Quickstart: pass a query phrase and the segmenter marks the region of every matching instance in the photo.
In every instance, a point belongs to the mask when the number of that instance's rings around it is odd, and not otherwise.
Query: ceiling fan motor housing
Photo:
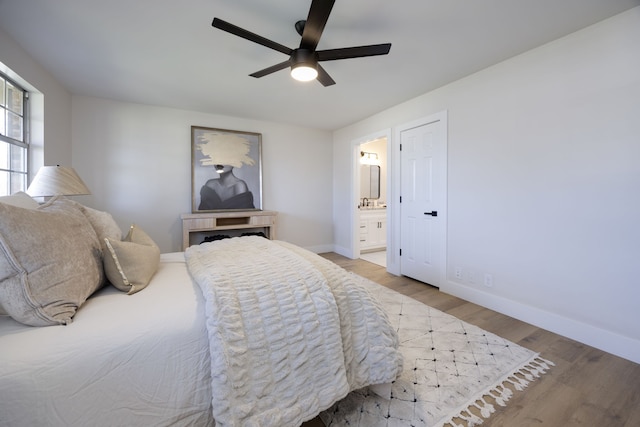
[[[301,81],[309,81],[317,78],[318,74],[318,64],[316,51],[300,48],[293,51],[290,58],[291,74],[294,79]]]
[[[317,68],[318,61],[316,52],[306,49],[299,48],[294,50],[291,55],[290,60],[292,68],[302,65],[309,66],[307,67]]]

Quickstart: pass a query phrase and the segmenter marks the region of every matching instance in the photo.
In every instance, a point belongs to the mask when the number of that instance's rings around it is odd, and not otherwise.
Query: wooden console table
[[[237,211],[205,213],[183,214],[181,216],[183,228],[183,251],[191,245],[191,235],[197,233],[204,235],[211,232],[216,232],[224,230],[229,231],[234,231],[252,229],[259,229],[259,231],[264,231],[266,236],[270,239],[276,239],[276,220],[277,212],[273,211],[264,211],[256,210],[254,211]]]

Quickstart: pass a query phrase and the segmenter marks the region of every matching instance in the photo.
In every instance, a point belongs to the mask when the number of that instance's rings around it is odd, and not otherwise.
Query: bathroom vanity
[[[382,207],[374,207],[368,208],[364,207],[359,209],[360,222],[360,248],[361,252],[368,252],[385,249],[386,245],[387,215],[386,208]]]

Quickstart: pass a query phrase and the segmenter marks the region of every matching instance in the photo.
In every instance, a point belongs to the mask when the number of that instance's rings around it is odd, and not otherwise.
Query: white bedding
[[[92,296],[78,312],[70,326],[31,327],[23,325],[6,316],[0,316],[0,426],[212,426],[209,349],[205,331],[203,300],[201,292],[188,276],[183,253],[162,254],[160,267],[148,288],[138,294],[127,295],[109,286]]]
[[[227,400],[219,389],[212,393],[212,384],[223,384],[213,380],[211,372],[221,375],[216,363],[224,352],[220,343],[208,338],[207,320],[206,299],[189,273],[183,253],[162,254],[159,268],[148,287],[130,296],[110,286],[103,288],[86,301],[68,326],[27,327],[6,316],[0,316],[0,427],[65,426],[214,426],[215,408],[233,407],[233,412],[252,411],[256,396],[252,394],[247,401],[237,394]],[[375,307],[363,303],[368,298],[349,282],[346,271],[312,253],[300,250],[297,257],[306,258],[322,272],[301,271],[299,264],[288,271],[286,287],[304,300],[307,289],[318,288],[321,292],[315,304],[321,306],[326,303],[329,316],[299,321],[300,328],[326,335],[333,344],[328,351],[320,340],[309,349],[316,356],[310,364],[300,357],[280,358],[282,362],[302,366],[311,387],[294,388],[295,382],[283,383],[273,393],[260,395],[260,414],[272,401],[274,408],[282,407],[283,390],[292,391],[291,409],[299,414],[287,415],[279,425],[280,409],[275,410],[271,425],[280,427],[297,425],[299,421],[309,419],[354,388],[390,381],[400,369],[395,332],[380,333]],[[269,298],[277,300],[284,290],[268,291],[260,286],[268,276],[278,286],[277,274],[288,262],[277,266],[273,258],[256,268],[251,268],[252,261],[243,264],[248,277],[235,282],[255,285],[256,292],[275,293]],[[255,364],[243,367],[252,371],[251,393],[255,392],[255,385],[263,380],[259,357]],[[318,385],[317,377],[333,375],[315,397],[305,391]],[[314,280],[301,286],[295,275],[314,276]],[[241,253],[227,253],[232,271]],[[341,276],[329,292],[326,281],[333,282],[334,276]],[[363,321],[355,321],[363,312],[372,311]],[[330,299],[335,299],[339,307],[329,307]],[[287,352],[295,356],[299,349],[293,348]],[[251,336],[255,330],[247,328],[244,333]],[[262,338],[272,339],[273,330]],[[350,323],[358,327],[342,329]],[[253,260],[261,259],[258,250]],[[334,328],[339,316],[339,329]]]
[[[297,426],[326,409],[352,391],[368,385],[389,383],[395,379],[402,369],[402,357],[398,349],[398,337],[380,306],[354,276],[329,261],[303,249],[285,242],[272,241],[259,237],[242,237],[189,247],[185,253],[189,270],[204,293],[212,364],[213,413],[217,423],[223,427],[274,427]]]

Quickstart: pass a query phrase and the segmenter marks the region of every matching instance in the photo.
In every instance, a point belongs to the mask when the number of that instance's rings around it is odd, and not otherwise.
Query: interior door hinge
[[[399,250],[399,255],[402,256],[402,249]]]
[[[402,144],[399,144],[400,151],[402,151]]]
[[[400,197],[399,200],[400,198],[399,202],[402,203],[402,196],[400,196]]]

